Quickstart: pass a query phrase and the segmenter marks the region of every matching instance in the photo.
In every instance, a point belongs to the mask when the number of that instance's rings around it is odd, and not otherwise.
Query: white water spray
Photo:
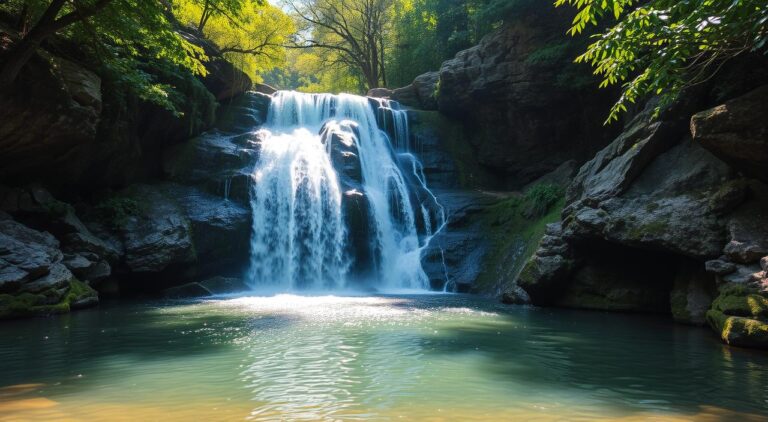
[[[425,289],[429,287],[429,280],[421,265],[421,254],[431,237],[445,225],[444,212],[426,186],[421,166],[413,155],[408,153],[409,138],[406,112],[387,100],[378,100],[376,111],[368,98],[351,95],[309,94],[281,91],[273,96],[265,127],[260,134],[261,152],[253,173],[252,207],[253,211],[250,282],[253,287],[270,287],[286,290],[301,288],[323,289],[348,287],[349,271],[356,251],[351,251],[349,219],[344,214],[344,201],[363,198],[366,203],[363,226],[351,229],[367,231],[372,280],[363,280],[379,288]],[[351,160],[358,171],[350,176],[337,160]],[[408,161],[412,174],[404,173],[398,164],[398,157]],[[391,123],[392,139],[378,125]]]

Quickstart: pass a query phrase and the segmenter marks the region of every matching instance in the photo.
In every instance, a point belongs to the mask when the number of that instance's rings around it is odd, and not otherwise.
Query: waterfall
[[[260,154],[253,171],[252,197],[253,221],[249,281],[254,288],[269,287],[283,290],[344,288],[356,284],[388,289],[424,289],[429,287],[429,280],[421,265],[421,253],[432,237],[445,223],[444,211],[427,187],[421,165],[409,149],[407,114],[396,103],[352,95],[309,94],[281,91],[274,94],[264,128],[259,130]]]

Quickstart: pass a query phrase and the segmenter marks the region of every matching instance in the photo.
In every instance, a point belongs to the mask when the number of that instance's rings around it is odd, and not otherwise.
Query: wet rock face
[[[498,202],[498,198],[481,192],[448,190],[435,192],[439,201],[444,208],[448,220],[446,228],[434,237],[422,255],[422,265],[430,280],[431,288],[441,291],[449,282],[448,289],[464,292],[470,291],[484,268],[484,261],[490,250],[490,244],[482,223],[478,218],[488,206]]]

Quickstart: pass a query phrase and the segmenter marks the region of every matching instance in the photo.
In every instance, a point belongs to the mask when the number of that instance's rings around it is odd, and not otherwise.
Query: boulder
[[[335,122],[337,121],[329,121],[320,130],[321,141],[326,145],[329,150],[333,166],[338,171],[344,190],[357,189],[362,192],[362,167],[357,146],[357,140],[359,136],[359,128],[356,123],[349,121]]]
[[[95,305],[98,301],[98,296],[95,291],[75,278],[68,268],[62,263],[63,255],[55,238],[48,233],[36,231],[10,219],[0,220],[0,319],[68,312],[70,309]]]
[[[720,288],[720,294],[714,301],[711,308],[706,315],[707,321],[725,343],[736,346],[749,347],[768,349],[768,294],[741,284],[726,284]]]
[[[392,91],[390,98],[405,106],[417,108],[422,108],[419,100],[417,91],[412,84],[404,87],[397,88]]]
[[[705,261],[705,270],[716,275],[726,275],[735,272],[737,268],[735,264],[724,259],[717,259],[713,260]]]
[[[434,71],[422,74],[416,77],[412,84],[390,91],[386,98],[390,98],[404,105],[422,110],[438,110],[437,96],[440,76],[439,72]]]
[[[253,92],[254,92],[270,96],[279,91],[275,88],[267,84],[261,83],[255,83],[252,88]]]
[[[751,200],[731,214],[726,226],[729,240],[723,249],[723,253],[733,262],[744,264],[750,264],[757,263],[763,256],[768,255],[768,193],[763,192],[759,200]]]
[[[768,108],[764,106],[768,100],[768,84],[737,98],[733,99],[715,107],[695,114],[691,119],[690,125],[694,140],[719,158],[751,176],[764,182],[768,182],[768,115]]]
[[[1,220],[0,225],[0,292],[16,292],[28,284],[44,278],[49,275],[54,267],[58,275],[63,275],[66,282],[71,276],[61,263],[63,256],[60,250],[58,241],[48,233],[36,231],[12,220]],[[56,282],[55,277],[49,277],[47,280]]]
[[[525,290],[520,287],[516,285],[512,285],[502,294],[501,298],[501,302],[505,304],[516,305],[520,305],[527,304],[531,303],[530,297]]]
[[[372,88],[367,92],[366,96],[376,98],[382,98],[387,99],[391,98],[392,94],[393,94],[393,90],[386,88]]]
[[[120,228],[124,240],[125,256],[125,263],[132,272],[158,272],[173,264],[187,264],[193,262],[196,258],[195,251],[193,247],[190,221],[176,202],[169,198],[160,191],[144,185],[137,185],[130,188],[128,196],[136,200],[141,206],[139,214],[130,216]]]

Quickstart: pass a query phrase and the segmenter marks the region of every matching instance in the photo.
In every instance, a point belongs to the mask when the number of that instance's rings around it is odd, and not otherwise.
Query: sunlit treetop
[[[183,24],[198,28],[204,35],[218,46],[224,58],[233,63],[256,81],[261,81],[260,74],[285,64],[285,45],[290,37],[295,31],[294,21],[280,9],[260,0],[230,0],[217,2],[202,0],[175,0],[174,5],[174,13]]]

